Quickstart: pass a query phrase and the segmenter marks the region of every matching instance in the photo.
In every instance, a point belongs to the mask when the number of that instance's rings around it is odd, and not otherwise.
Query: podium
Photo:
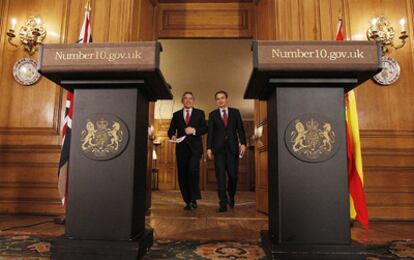
[[[244,95],[245,99],[254,99],[267,100],[268,150],[269,230],[260,232],[262,245],[269,259],[365,259],[360,248],[351,244],[347,163],[347,155],[344,94],[370,78],[380,71],[380,48],[375,42],[315,41],[254,41],[253,46],[253,71]]]
[[[145,206],[148,128],[148,109],[149,101],[173,98],[170,89],[159,69],[159,63],[161,47],[158,42],[132,42],[112,44],[50,44],[40,47],[38,72],[65,89],[74,92],[73,116],[71,137],[65,235],[52,242],[52,259],[139,259],[153,243],[153,230],[145,227]]]

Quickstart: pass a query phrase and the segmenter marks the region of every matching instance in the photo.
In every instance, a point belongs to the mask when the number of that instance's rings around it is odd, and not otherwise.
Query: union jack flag
[[[61,154],[59,163],[58,180],[58,188],[60,197],[63,205],[66,207],[67,199],[68,172],[69,168],[69,157],[71,134],[72,122],[73,106],[74,96],[72,92],[67,92],[66,107],[63,127],[62,132],[62,143]],[[90,13],[91,9],[89,1],[88,1],[85,8],[85,14],[83,23],[79,38],[78,43],[88,43],[92,42],[91,30],[90,23]]]

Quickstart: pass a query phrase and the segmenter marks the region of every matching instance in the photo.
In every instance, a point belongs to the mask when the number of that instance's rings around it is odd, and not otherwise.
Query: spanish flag
[[[350,200],[350,218],[359,221],[368,230],[368,212],[363,187],[363,172],[361,151],[359,131],[358,115],[356,105],[355,95],[353,90],[352,90],[345,94],[346,114],[346,128],[347,146],[348,172]],[[340,16],[338,24],[338,30],[336,40],[343,40],[343,28],[342,19]]]

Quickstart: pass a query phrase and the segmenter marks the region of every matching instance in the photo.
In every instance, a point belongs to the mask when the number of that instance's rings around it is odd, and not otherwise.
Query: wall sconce
[[[400,20],[401,32],[398,38],[402,41],[398,44],[394,43],[396,33],[394,29],[386,18],[381,16],[377,16],[371,19],[371,25],[367,31],[367,36],[368,40],[373,40],[382,44],[382,67],[383,67],[382,71],[373,77],[374,81],[382,85],[390,85],[397,81],[400,75],[400,66],[396,60],[388,56],[392,49],[398,50],[404,46],[408,37],[409,37],[406,28],[406,21],[404,18]]]
[[[158,138],[156,138],[153,140],[153,144],[156,145],[161,145],[161,140]]]
[[[157,154],[154,148],[152,154],[152,159],[155,160],[157,160],[158,159]]]
[[[151,140],[154,145],[160,145],[161,143],[162,142],[158,139],[160,138],[156,138],[155,133],[155,131],[153,125],[149,125],[151,126],[148,126],[148,136],[150,140]]]
[[[6,34],[7,34],[8,38],[8,42],[13,46],[18,48],[19,44],[23,46],[26,51],[32,56],[36,51],[38,46],[43,42],[45,38],[47,33],[45,29],[42,25],[42,22],[40,18],[35,16],[31,16],[20,29],[18,33],[19,38],[21,43],[15,43],[14,40],[16,37],[16,33],[15,28],[18,21],[14,18],[11,19],[11,27]]]
[[[367,36],[369,40],[374,40],[378,42],[381,42],[383,46],[382,49],[384,55],[390,52],[390,48],[398,49],[402,48],[405,44],[408,37],[408,34],[406,30],[406,22],[404,18],[400,20],[401,30],[399,38],[402,42],[396,46],[394,42],[395,36],[395,29],[391,26],[389,21],[385,17],[379,16],[381,17],[376,17],[372,18],[371,22],[371,26],[367,29]]]
[[[148,136],[150,140],[154,140],[154,129],[153,125],[149,125],[151,126],[148,126]]]
[[[160,145],[161,143],[162,142],[158,139],[160,138],[156,138],[155,133],[154,127],[155,126],[151,125],[149,126],[148,127],[148,136],[150,140],[151,140],[154,145]]]

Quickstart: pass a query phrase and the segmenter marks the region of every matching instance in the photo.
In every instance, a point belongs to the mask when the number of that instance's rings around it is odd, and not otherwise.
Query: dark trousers
[[[178,172],[178,180],[181,193],[183,199],[185,203],[190,203],[191,201],[201,199],[201,195],[199,185],[199,174],[201,154],[197,153],[194,153],[187,147],[176,151],[176,155]]]
[[[227,189],[228,195],[230,199],[234,199],[235,194],[237,186],[238,164],[238,154],[234,154],[227,150],[228,151],[218,152],[214,154],[215,170],[217,182],[217,186],[219,199],[221,206],[225,206],[228,202],[226,191],[226,172],[228,177]]]

